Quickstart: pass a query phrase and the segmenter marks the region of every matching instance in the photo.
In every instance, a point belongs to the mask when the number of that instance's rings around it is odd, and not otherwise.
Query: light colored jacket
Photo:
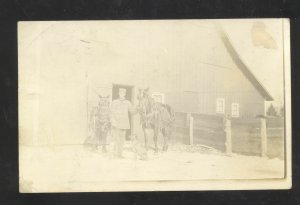
[[[130,129],[129,112],[131,113],[133,112],[133,108],[131,102],[125,99],[123,100],[119,99],[117,99],[113,101],[110,108],[111,112],[111,125],[119,129]]]

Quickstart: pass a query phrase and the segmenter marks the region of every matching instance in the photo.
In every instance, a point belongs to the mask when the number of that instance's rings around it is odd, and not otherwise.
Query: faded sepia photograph
[[[198,190],[287,189],[291,188],[291,121],[290,70],[290,27],[288,19],[228,19],[224,20],[162,20],[76,21],[22,21],[18,23],[19,133],[19,191],[23,193],[50,192],[154,191]]]

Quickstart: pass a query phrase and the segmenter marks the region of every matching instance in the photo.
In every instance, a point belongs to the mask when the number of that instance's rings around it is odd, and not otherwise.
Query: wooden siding
[[[225,98],[225,111],[231,115],[231,103],[239,103],[239,110],[240,118],[250,118],[254,119],[258,114],[264,114],[264,99],[241,72],[236,68],[223,68],[207,65],[205,66],[200,66],[197,72],[193,72],[192,75],[187,74],[182,76],[182,80],[178,80],[177,87],[181,87],[181,89],[166,93],[165,102],[173,106],[176,111],[181,112],[191,112],[214,115],[216,114],[216,98]]]

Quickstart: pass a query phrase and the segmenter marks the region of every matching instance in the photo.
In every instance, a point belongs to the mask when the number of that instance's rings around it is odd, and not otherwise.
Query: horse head
[[[149,98],[149,88],[143,89],[139,88],[139,93],[138,91],[137,99],[140,100],[145,98]]]
[[[139,108],[140,112],[141,112],[145,114],[150,112],[151,108],[151,98],[149,94],[149,88],[143,89],[139,88],[139,92],[138,93],[137,98],[139,101]]]
[[[99,106],[105,107],[103,106],[109,106],[109,104],[110,96],[108,95],[106,96],[98,95],[99,97]]]

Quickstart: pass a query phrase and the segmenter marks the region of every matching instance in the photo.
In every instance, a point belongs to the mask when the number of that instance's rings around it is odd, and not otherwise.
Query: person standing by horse
[[[114,144],[113,152],[115,157],[122,158],[123,146],[125,139],[125,137],[126,131],[130,129],[129,113],[133,113],[133,107],[130,101],[129,101],[125,99],[126,93],[126,89],[124,88],[120,88],[119,91],[119,98],[113,101],[110,108],[111,112],[111,117],[112,133]]]

